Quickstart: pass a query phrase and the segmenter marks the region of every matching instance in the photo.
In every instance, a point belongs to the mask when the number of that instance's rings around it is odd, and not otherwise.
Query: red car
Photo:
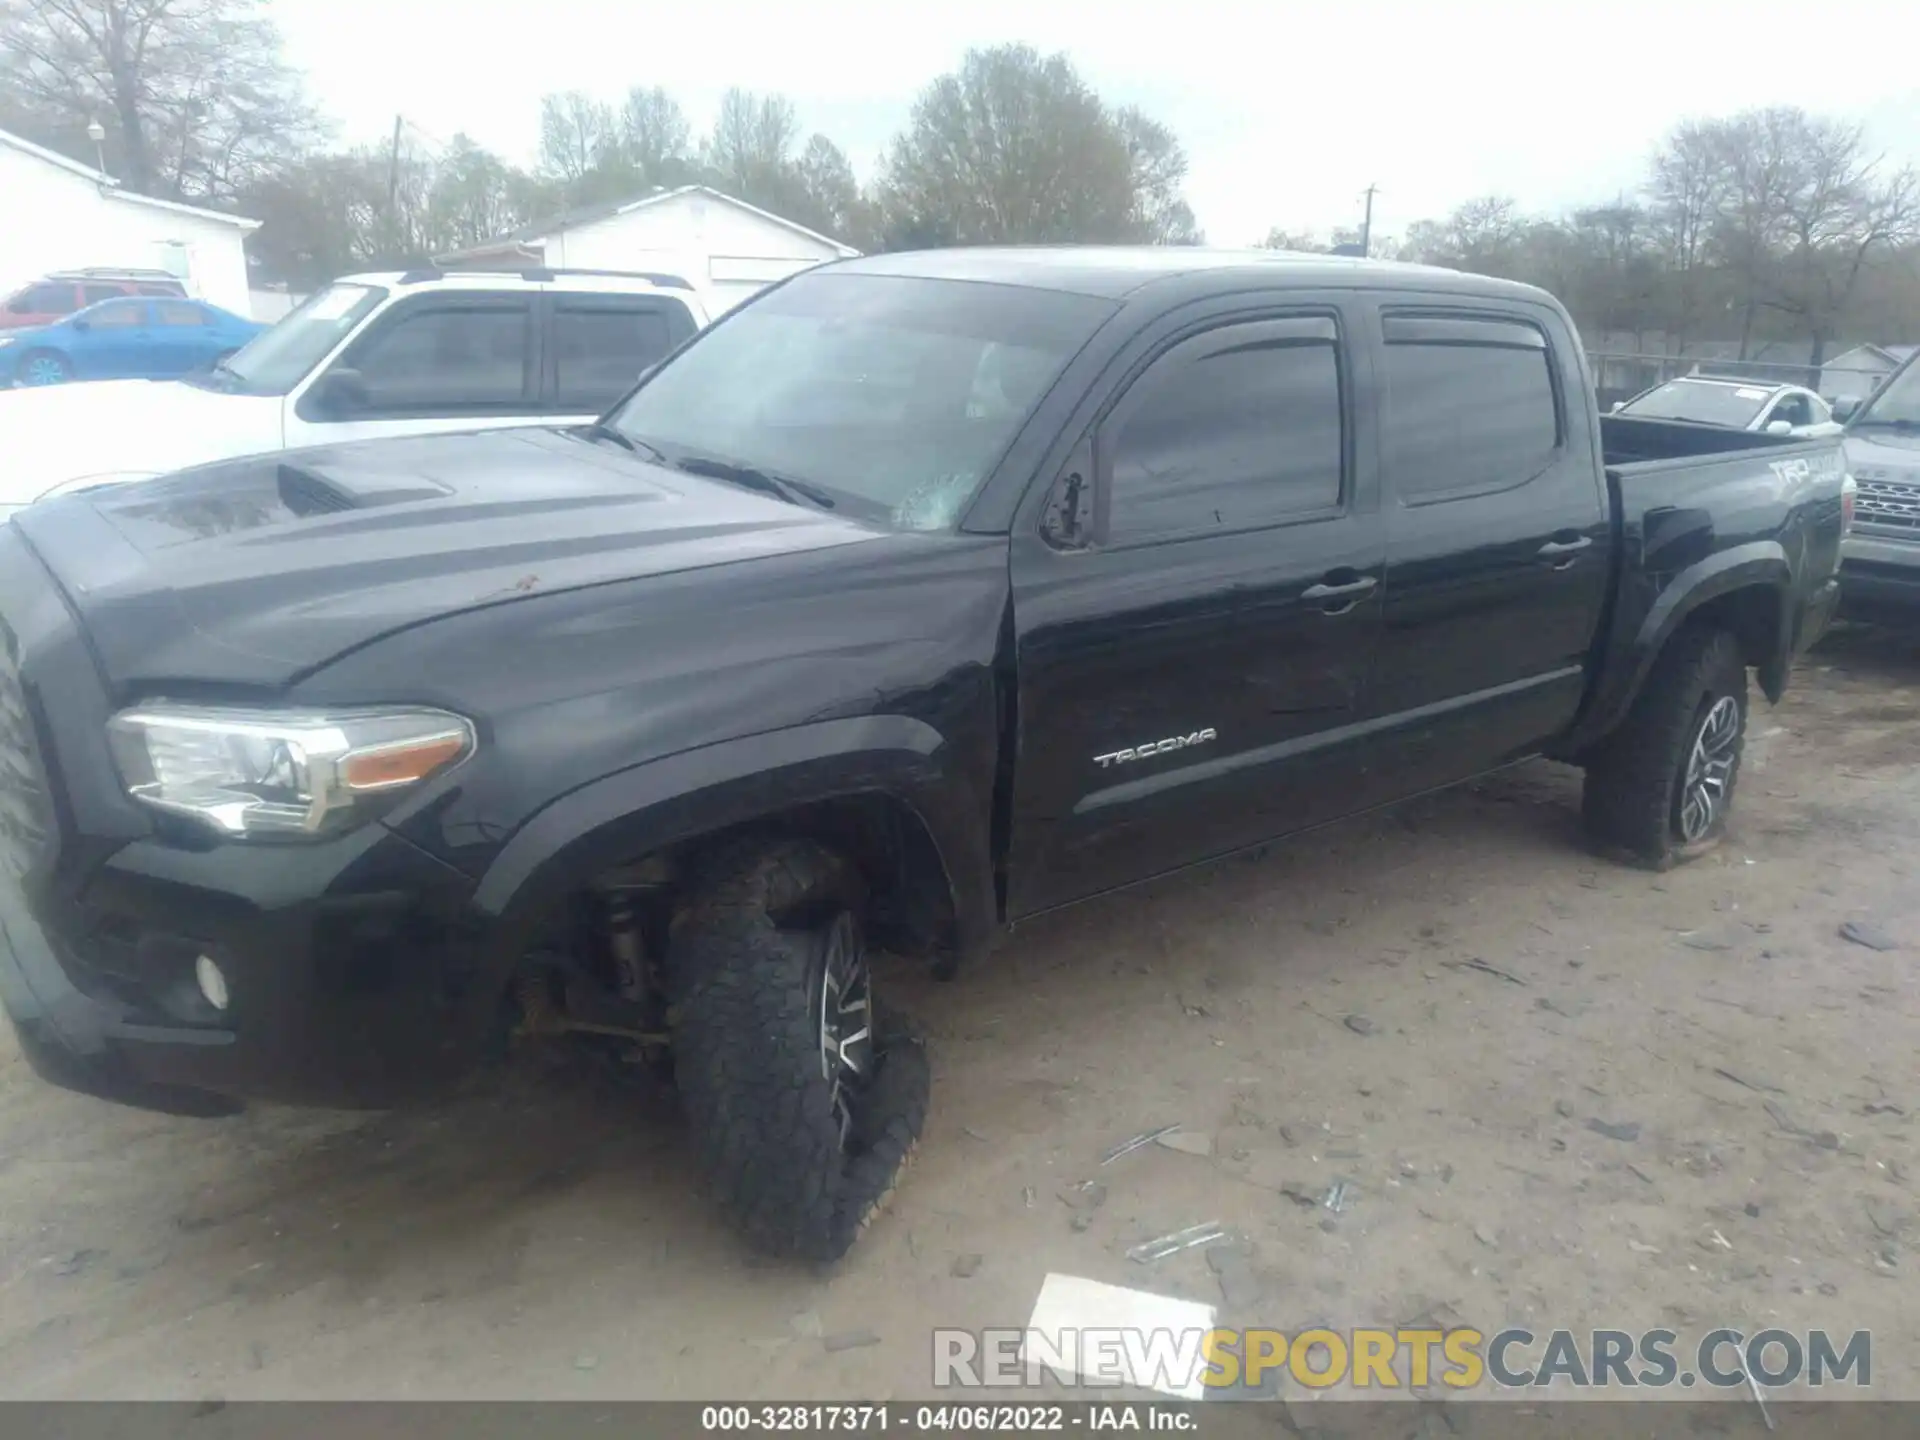
[[[55,272],[18,289],[0,303],[0,331],[22,327],[50,324],[99,301],[127,296],[185,297],[183,283],[163,270],[102,269]]]

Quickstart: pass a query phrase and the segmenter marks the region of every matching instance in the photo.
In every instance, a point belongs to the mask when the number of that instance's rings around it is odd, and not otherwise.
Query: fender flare
[[[556,799],[522,825],[480,878],[471,903],[489,923],[509,937],[586,872],[647,852],[806,804],[876,792],[902,803],[920,819],[934,843],[953,904],[957,961],[984,952],[997,928],[996,890],[988,846],[990,797],[977,797],[945,767],[951,748],[935,728],[909,716],[881,715],[822,721],[686,750],[616,772]]]
[[[1756,588],[1772,592],[1777,609],[1774,650],[1758,664],[1762,689],[1771,700],[1779,698],[1795,645],[1790,610],[1793,592],[1793,571],[1785,549],[1777,540],[1761,540],[1738,545],[1705,558],[1678,572],[1659,592],[1631,638],[1625,641],[1626,653],[1589,712],[1555,753],[1576,753],[1610,734],[1626,716],[1667,643],[1691,617],[1710,602],[1735,591]]]

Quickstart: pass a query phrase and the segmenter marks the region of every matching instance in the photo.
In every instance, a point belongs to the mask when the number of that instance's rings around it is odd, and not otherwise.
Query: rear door
[[[173,300],[155,300],[150,303],[153,316],[153,374],[182,375],[210,362],[219,351],[219,336],[213,325],[213,317],[204,308],[189,301]]]
[[[38,282],[15,294],[6,304],[5,327],[14,328],[50,324],[81,308],[80,287],[72,281]]]
[[[294,400],[287,426],[287,447],[534,423],[540,420],[541,363],[533,291],[439,291],[406,298],[381,311],[332,362],[309,378]]]
[[[556,417],[556,423],[583,423],[602,414],[635,384],[642,373],[695,331],[688,308],[670,297],[550,291],[546,298],[545,409]]]
[[[1346,297],[1303,298],[1250,314],[1243,295],[1218,315],[1169,319],[1134,345],[1117,385],[1054,481],[1055,497],[1091,483],[1094,521],[1087,539],[1064,548],[1038,525],[1017,526],[1011,553],[1019,677],[1008,912],[1024,915],[1260,841],[1339,812],[1347,730],[1360,717],[1379,620],[1384,547],[1372,477],[1371,419]]]
[[[1584,374],[1570,330],[1548,307],[1454,302],[1437,296],[1434,304],[1382,302],[1370,328],[1382,390],[1380,421],[1387,553],[1383,627],[1369,713],[1383,727],[1364,798],[1380,803],[1470,776],[1536,749],[1571,723],[1584,691],[1586,661],[1606,600],[1611,557],[1610,513]]]

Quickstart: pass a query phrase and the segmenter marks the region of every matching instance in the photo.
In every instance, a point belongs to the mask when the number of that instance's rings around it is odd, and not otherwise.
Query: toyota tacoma
[[[930,1080],[922,1042],[874,991],[871,948],[954,975],[1009,927],[1045,911],[1545,754],[1585,767],[1585,823],[1600,848],[1660,868],[1714,844],[1734,801],[1752,673],[1770,700],[1832,612],[1850,494],[1837,442],[1597,415],[1581,347],[1565,309],[1537,288],[1439,270],[1325,257],[1066,248],[893,254],[816,268],[771,289],[686,344],[591,427],[393,439],[272,454],[49,500],[0,528],[0,989],[32,1065],[55,1083],[153,1109],[218,1114],[243,1100],[387,1106],[445,1085],[519,1037],[574,1033],[669,1066],[715,1194],[753,1245],[807,1258],[842,1254],[889,1192],[922,1128]]]

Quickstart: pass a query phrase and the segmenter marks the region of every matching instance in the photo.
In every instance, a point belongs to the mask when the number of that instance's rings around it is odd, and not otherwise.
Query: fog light
[[[209,956],[202,954],[195,961],[195,975],[200,991],[209,1004],[223,1013],[229,1005],[229,993],[225,977],[219,967]]]

